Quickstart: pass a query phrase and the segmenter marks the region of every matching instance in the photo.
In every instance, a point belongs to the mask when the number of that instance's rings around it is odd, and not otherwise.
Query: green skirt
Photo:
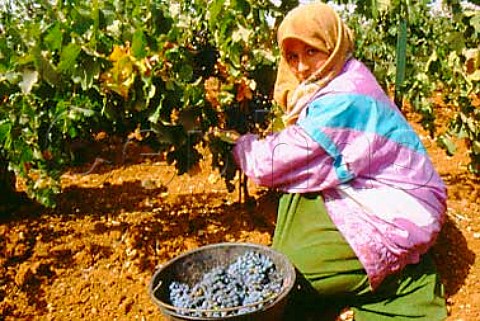
[[[355,321],[436,321],[445,320],[447,313],[443,287],[430,254],[425,254],[419,264],[408,266],[400,272],[385,279],[376,291],[371,290],[365,270],[350,246],[330,219],[321,196],[312,194],[284,194],[280,200],[277,223],[274,235],[272,247],[288,256],[297,269],[299,278],[297,292],[293,294],[290,309],[294,319],[299,320],[299,310],[306,313],[337,310],[349,306],[354,312]]]

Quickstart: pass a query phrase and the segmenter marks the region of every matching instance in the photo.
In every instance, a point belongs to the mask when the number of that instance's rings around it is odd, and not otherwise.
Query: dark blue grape
[[[234,260],[231,264],[225,267],[216,267],[205,273],[200,281],[191,286],[178,282],[172,282],[169,287],[170,293],[170,301],[174,306],[182,308],[195,309],[190,312],[179,310],[185,315],[195,316],[222,317],[247,313],[263,308],[265,303],[278,295],[282,291],[283,281],[281,275],[270,258],[262,254],[252,251],[248,251]],[[226,311],[222,309],[240,307],[236,310]]]

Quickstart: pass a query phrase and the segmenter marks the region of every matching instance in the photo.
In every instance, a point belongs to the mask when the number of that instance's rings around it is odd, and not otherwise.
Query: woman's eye
[[[318,51],[317,49],[313,48],[308,48],[306,52],[307,52],[307,55],[311,56],[315,55]]]
[[[297,59],[297,55],[293,54],[287,54],[287,58],[286,56],[288,62],[291,63],[297,61],[298,57]]]

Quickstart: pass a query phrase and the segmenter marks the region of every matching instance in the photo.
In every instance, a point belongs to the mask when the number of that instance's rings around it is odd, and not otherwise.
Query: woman
[[[288,256],[306,281],[306,286],[315,293],[315,306],[338,304],[352,307],[356,321],[416,320],[437,321],[447,318],[443,289],[429,252],[444,222],[446,195],[445,186],[434,168],[419,138],[364,65],[352,57],[353,37],[338,15],[327,4],[313,3],[295,8],[285,18],[278,30],[278,43],[281,50],[281,56],[274,97],[279,104],[284,107],[286,128],[263,139],[248,133],[238,139],[233,151],[237,163],[247,176],[260,185],[278,189],[284,193],[280,199],[277,222],[272,246]]]

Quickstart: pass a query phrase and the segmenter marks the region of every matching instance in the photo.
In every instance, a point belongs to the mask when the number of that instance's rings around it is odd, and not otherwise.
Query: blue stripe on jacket
[[[304,129],[313,139],[319,143],[334,160],[334,165],[339,181],[344,183],[352,179],[354,175],[349,171],[338,148],[337,144],[346,142],[335,142],[326,134],[322,130],[322,128],[336,128],[353,130],[382,136],[418,153],[422,154],[426,154],[426,150],[417,135],[402,115],[387,104],[376,100],[371,97],[364,95],[347,93],[349,94],[340,94],[326,95],[318,98],[309,104],[306,117],[298,121],[298,125]]]

